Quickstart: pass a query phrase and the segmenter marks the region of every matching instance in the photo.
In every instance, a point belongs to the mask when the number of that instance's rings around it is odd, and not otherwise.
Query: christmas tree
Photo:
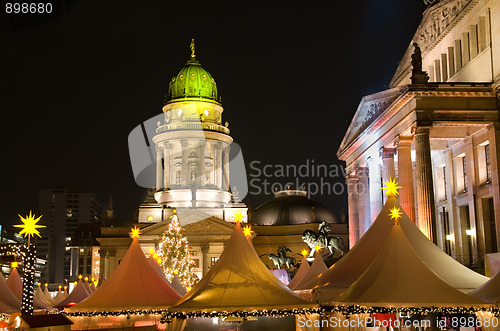
[[[198,279],[193,270],[195,263],[189,251],[189,244],[187,238],[182,235],[180,223],[176,214],[170,217],[170,222],[167,229],[163,234],[161,241],[159,242],[158,255],[161,260],[161,266],[169,281],[173,280],[175,273],[183,286],[188,290],[196,283]]]

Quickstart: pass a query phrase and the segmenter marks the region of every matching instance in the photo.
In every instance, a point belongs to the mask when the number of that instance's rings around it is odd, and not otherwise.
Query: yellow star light
[[[17,268],[18,266],[18,262],[11,262],[11,268]]]
[[[394,208],[390,209],[390,213],[389,216],[391,216],[391,219],[395,219],[396,223],[398,220],[398,219],[402,217],[402,212],[400,212],[400,208],[396,207],[392,207]]]
[[[308,250],[304,249],[301,251],[301,253],[304,257],[308,255],[309,254]]]
[[[235,222],[241,222],[243,220],[244,216],[242,213],[242,211],[235,211],[233,215],[233,218]]]
[[[41,237],[39,231],[36,229],[40,228],[44,228],[45,226],[36,224],[40,219],[42,216],[35,218],[35,215],[32,215],[32,213],[30,210],[29,216],[23,217],[20,215],[18,215],[23,223],[22,225],[14,225],[14,227],[18,227],[23,229],[20,232],[21,236],[23,234],[29,238],[35,235]]]
[[[161,258],[157,258],[156,260],[159,265],[161,265],[162,261]]]
[[[318,243],[315,247],[316,252],[317,251],[320,251],[322,248]]]
[[[136,227],[132,228],[130,233],[129,233],[131,238],[139,238],[139,233],[140,235],[141,230],[135,226]]]
[[[246,226],[243,228],[243,232],[246,237],[247,237],[251,236],[253,231],[252,230],[250,226]]]
[[[151,246],[148,250],[148,254],[151,255],[155,254],[155,249],[152,247]]]
[[[385,195],[392,196],[396,196],[399,194],[398,189],[402,188],[403,187],[399,186],[398,185],[395,180],[396,179],[389,179],[384,182],[385,187],[383,187],[381,188],[386,190]]]

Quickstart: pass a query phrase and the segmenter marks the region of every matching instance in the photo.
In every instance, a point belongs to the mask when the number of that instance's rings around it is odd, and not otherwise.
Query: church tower
[[[224,219],[224,208],[232,199],[229,183],[229,159],[230,145],[233,140],[229,134],[228,123],[222,124],[222,111],[221,100],[217,90],[217,85],[212,75],[201,66],[195,55],[194,39],[191,41],[191,57],[178,74],[171,79],[163,108],[163,123],[159,123],[156,131],[157,135],[153,138],[156,148],[157,155],[156,174],[156,187],[155,200],[164,208],[177,208],[181,213],[183,209],[218,217]]]

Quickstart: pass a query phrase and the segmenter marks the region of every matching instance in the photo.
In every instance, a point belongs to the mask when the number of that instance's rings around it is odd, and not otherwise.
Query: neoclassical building
[[[487,0],[434,0],[425,11],[422,20],[393,77],[389,89],[363,97],[336,155],[347,164],[349,234],[351,247],[365,233],[380,211],[384,201],[381,185],[385,179],[396,178],[401,186],[400,201],[405,211],[424,233],[442,249],[464,264],[473,267],[480,267],[486,254],[498,251],[500,212],[499,162],[500,140],[499,102],[500,82],[500,2]]]
[[[218,259],[233,231],[236,215],[243,222],[249,222],[247,206],[239,200],[236,190],[230,186],[229,155],[232,140],[227,123],[222,125],[222,108],[215,81],[211,74],[202,67],[196,58],[192,44],[192,54],[185,66],[171,79],[163,111],[163,119],[157,125],[156,134],[152,139],[156,147],[156,187],[148,190],[148,197],[139,207],[137,219],[131,224],[103,227],[99,238],[100,248],[100,279],[106,279],[118,265],[132,242],[128,235],[131,226],[140,226],[142,234],[138,239],[145,253],[152,247],[157,248],[171,216],[176,211],[184,233],[190,244],[190,249],[196,264],[195,272],[200,279]],[[278,247],[285,246],[292,251],[289,255],[300,261],[300,252],[308,247],[302,239],[302,234],[306,229],[317,232],[321,220],[332,223],[332,235],[342,236],[347,247],[347,224],[338,223],[335,216],[323,206],[308,199],[305,191],[287,190],[276,193],[276,198],[255,210],[253,231],[256,235],[253,239],[255,249],[269,267],[274,267],[267,254],[277,254]]]

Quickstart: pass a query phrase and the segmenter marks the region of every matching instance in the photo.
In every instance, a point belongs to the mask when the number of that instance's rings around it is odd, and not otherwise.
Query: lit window
[[[218,261],[219,257],[211,257],[211,266],[212,266]]]
[[[177,111],[177,115],[180,116],[182,115],[182,109],[178,109]]]
[[[205,116],[209,116],[209,114],[210,114],[208,109],[205,109],[204,112]]]
[[[149,215],[148,217],[147,215],[147,221],[153,221],[154,217],[153,219],[153,216]]]

